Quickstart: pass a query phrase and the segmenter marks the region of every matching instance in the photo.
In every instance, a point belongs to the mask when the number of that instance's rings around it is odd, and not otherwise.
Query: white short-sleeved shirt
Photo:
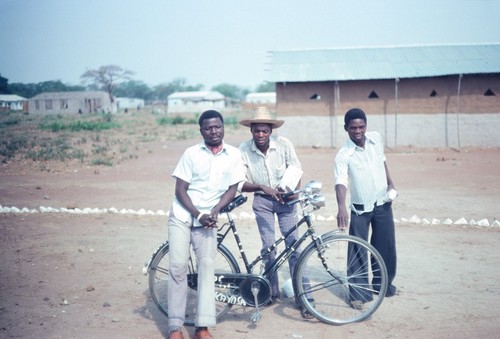
[[[243,162],[246,172],[246,181],[256,184],[265,185],[272,188],[276,188],[285,174],[287,167],[293,166],[301,170],[301,164],[291,141],[285,137],[277,136],[271,136],[268,150],[265,155],[259,150],[252,138],[241,144],[239,148],[242,154]],[[294,187],[290,189],[296,189]]]
[[[219,201],[221,197],[231,185],[236,184],[245,180],[245,176],[240,151],[235,147],[224,143],[223,148],[219,153],[215,155],[205,146],[204,142],[200,142],[199,144],[192,146],[185,150],[178,163],[172,175],[173,177],[181,179],[189,183],[189,187],[187,193],[191,199],[195,207],[202,213],[209,214],[211,210]],[[175,216],[182,221],[189,222],[194,217],[182,205],[175,197],[174,199],[172,209]],[[195,218],[193,226],[202,226]]]
[[[375,205],[382,205],[387,189],[387,178],[385,168],[385,158],[383,141],[381,135],[377,132],[365,132],[365,148],[358,147],[352,140],[348,139],[336,155],[334,168],[335,176],[335,184],[350,187],[351,201],[350,208],[358,214],[372,211]]]

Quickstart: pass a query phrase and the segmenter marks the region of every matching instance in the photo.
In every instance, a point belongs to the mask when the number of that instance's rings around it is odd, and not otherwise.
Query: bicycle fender
[[[150,270],[150,266],[153,260],[160,251],[166,246],[168,246],[169,242],[167,241],[166,241],[160,245],[153,253],[149,259],[149,260],[146,261],[142,269],[142,271],[144,275],[148,275]]]

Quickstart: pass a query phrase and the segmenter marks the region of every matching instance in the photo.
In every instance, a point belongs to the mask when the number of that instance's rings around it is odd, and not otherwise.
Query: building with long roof
[[[296,144],[305,146],[314,145],[338,148],[347,138],[343,127],[343,117],[348,108],[359,107],[367,113],[369,130],[378,130],[384,137],[387,146],[448,147],[477,146],[481,147],[500,146],[500,137],[496,131],[500,118],[500,43],[486,44],[434,45],[387,47],[342,48],[314,50],[270,51],[268,81],[275,82],[277,96],[276,109],[280,118],[285,118],[286,122],[279,132],[291,138]],[[311,126],[311,133],[305,132],[304,126]]]

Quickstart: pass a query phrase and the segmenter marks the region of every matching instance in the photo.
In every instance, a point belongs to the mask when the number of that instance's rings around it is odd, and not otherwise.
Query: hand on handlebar
[[[300,195],[299,195],[298,191],[286,191],[280,188],[279,187],[280,196],[284,204],[285,203],[291,201],[293,201],[299,199]]]
[[[265,194],[272,197],[277,201],[278,201],[283,204],[284,204],[284,201],[281,195],[283,193],[278,190],[279,189],[275,189],[265,186],[267,187],[263,187],[262,190],[264,193]]]

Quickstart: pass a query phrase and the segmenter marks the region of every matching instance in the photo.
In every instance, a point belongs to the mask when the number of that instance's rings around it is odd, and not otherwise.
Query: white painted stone
[[[444,220],[443,223],[444,224],[448,225],[453,224],[453,221],[450,219],[448,218]]]
[[[463,217],[459,219],[454,222],[455,225],[467,225],[468,223],[468,221],[464,218]]]
[[[441,224],[441,223],[440,219],[433,218],[431,221],[431,224],[436,225]]]
[[[424,224],[429,225],[430,223],[430,221],[425,218],[422,219],[422,224]]]
[[[500,221],[499,220],[495,220],[491,225],[491,226],[498,227],[500,226]]]
[[[419,224],[421,223],[421,219],[417,216],[415,215],[411,217],[409,221],[409,222]]]
[[[478,223],[479,226],[490,226],[489,221],[486,219],[481,219],[483,220],[479,220]]]

